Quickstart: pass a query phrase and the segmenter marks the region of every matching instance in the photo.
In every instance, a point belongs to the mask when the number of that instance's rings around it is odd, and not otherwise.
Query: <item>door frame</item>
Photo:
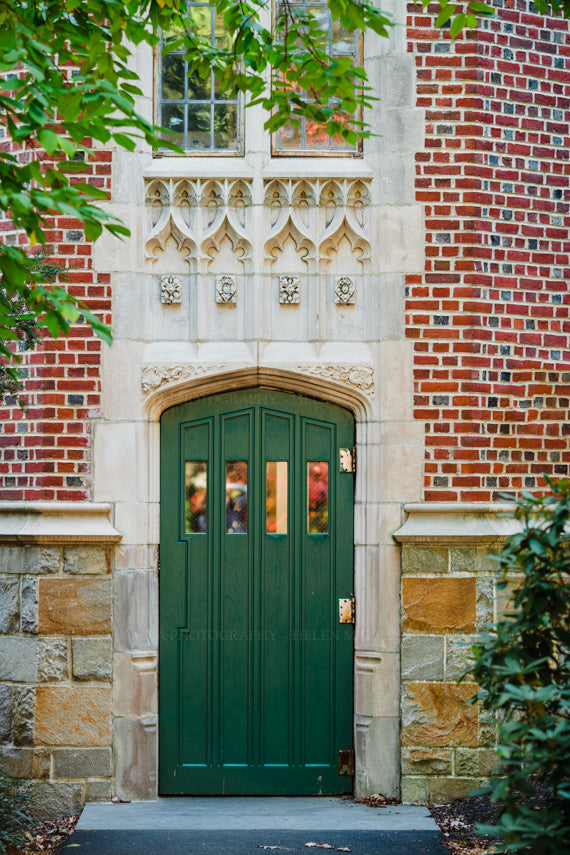
[[[150,557],[159,544],[160,508],[160,416],[164,410],[180,403],[218,394],[255,387],[300,394],[339,405],[352,412],[355,421],[357,466],[354,497],[354,588],[357,602],[354,659],[354,729],[355,763],[354,792],[356,797],[378,792],[389,794],[398,793],[400,773],[399,697],[400,693],[399,637],[400,627],[399,607],[400,585],[399,551],[391,536],[401,521],[401,503],[396,499],[381,502],[381,423],[377,399],[374,395],[374,375],[371,365],[333,366],[312,375],[299,366],[295,370],[278,367],[242,367],[198,363],[183,370],[174,367],[166,382],[151,386],[144,403],[147,421],[140,425],[148,453],[148,513],[141,515],[140,525],[146,528]],[[142,716],[141,723],[145,738],[145,749],[137,750],[128,774],[146,782],[143,796],[143,784],[137,789],[138,798],[156,798],[158,758],[156,716]],[[156,651],[144,657],[144,672],[158,694]],[[159,623],[156,593],[150,597],[155,613],[148,616]],[[116,671],[116,692],[121,693],[122,679]],[[119,795],[123,786],[118,778],[116,785]],[[118,598],[126,597],[126,591],[117,593]]]

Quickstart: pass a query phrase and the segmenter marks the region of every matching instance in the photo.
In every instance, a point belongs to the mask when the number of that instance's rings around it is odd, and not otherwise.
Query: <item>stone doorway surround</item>
[[[147,350],[152,359],[143,363],[142,383],[148,420],[145,429],[148,452],[148,479],[153,488],[150,501],[144,510],[145,527],[151,537],[158,531],[159,509],[158,499],[160,414],[167,408],[181,402],[252,387],[293,392],[341,405],[355,414],[357,469],[355,485],[355,592],[357,604],[355,655],[355,730],[356,764],[355,791],[358,795],[374,792],[397,792],[399,784],[399,552],[389,535],[400,523],[401,505],[394,501],[387,505],[386,489],[381,493],[383,465],[378,438],[378,380],[372,362],[261,365],[157,361],[158,349],[151,345]],[[151,571],[122,567],[124,560],[133,560],[131,548],[118,548],[115,590],[114,714],[115,786],[119,798],[156,798],[157,749],[156,744],[157,645],[158,641],[156,575]],[[379,525],[385,542],[379,544]],[[393,491],[398,488],[392,472]]]

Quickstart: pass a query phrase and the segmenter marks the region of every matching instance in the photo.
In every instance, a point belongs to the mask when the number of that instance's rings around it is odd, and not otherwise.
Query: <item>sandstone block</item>
[[[38,573],[43,574],[58,573],[60,568],[61,558],[61,553],[62,551],[60,547],[49,547],[43,546],[38,549],[38,555],[37,559]]]
[[[476,612],[476,590],[475,577],[447,578],[405,577],[402,584],[403,622],[403,629],[431,633],[469,632],[475,630]]]
[[[49,782],[33,782],[32,787],[32,807],[31,814],[34,819],[40,820],[53,819],[80,813],[83,805],[82,798],[81,785],[77,783]]]
[[[11,735],[11,726],[12,722],[11,709],[11,701],[12,693],[11,686],[2,684],[0,684],[0,742],[9,742]]]
[[[112,797],[112,787],[111,782],[105,781],[86,781],[85,798],[85,802],[110,801]]]
[[[141,719],[129,718],[114,718],[114,737],[115,783],[116,793],[119,798],[142,800],[156,798],[156,748],[157,744],[156,735],[157,718],[152,716]]]
[[[23,632],[34,633],[38,633],[38,582],[36,578],[27,576],[22,580],[21,591],[21,629]]]
[[[68,648],[66,638],[50,637],[43,637],[38,640],[38,682],[45,682],[59,681],[67,679],[68,673]]]
[[[37,678],[37,639],[19,636],[0,636],[0,680],[24,683],[34,683]]]
[[[19,627],[19,580],[17,576],[4,575],[0,577],[0,633],[10,634],[18,631]]]
[[[402,573],[446,573],[448,570],[448,564],[449,556],[448,549],[444,547],[421,547],[404,545],[402,549]]]
[[[402,678],[410,680],[442,680],[444,673],[443,665],[444,657],[444,638],[421,635],[404,636],[402,640]]]
[[[77,547],[64,549],[64,561],[63,568],[65,573],[77,575],[90,575],[94,574],[103,575],[111,572],[111,559],[110,552],[100,547]]]
[[[474,635],[472,638],[466,637],[458,639],[456,638],[448,638],[446,648],[446,680],[451,681],[458,681],[469,664],[469,657],[471,653],[471,647],[475,642],[476,638]]]
[[[94,639],[84,638],[73,638],[72,643],[72,672],[74,677],[79,680],[111,680],[111,667],[112,651],[110,638],[98,638]]]
[[[30,686],[14,686],[12,694],[12,733],[14,743],[19,746],[34,746],[35,699],[35,694],[34,687]]]
[[[19,748],[7,746],[0,749],[0,764],[7,773],[15,777],[30,779],[48,779],[50,771],[50,757],[49,752],[45,749]]]
[[[112,772],[111,748],[77,748],[71,749],[63,748],[54,750],[54,777],[59,778],[103,778],[110,777]]]
[[[401,790],[401,796],[403,804],[415,804],[419,803],[426,804],[429,800],[429,779],[425,778],[404,776],[402,779]]]
[[[439,747],[455,746],[476,747],[478,743],[478,713],[477,706],[467,702],[476,694],[476,685],[467,683],[458,684],[450,683],[411,683],[405,683],[402,704],[402,741],[404,745]]]
[[[111,741],[111,690],[105,687],[38,686],[37,690],[36,711],[36,741],[41,745],[66,746],[107,746]]]
[[[75,578],[63,579],[41,578],[39,582],[39,597],[38,618],[39,632],[47,634],[70,634],[81,635],[101,633],[109,633],[111,629],[111,578]]]
[[[476,586],[477,594],[477,602],[476,606],[477,616],[477,630],[485,630],[494,622],[493,606],[493,580],[487,577],[477,578]]]
[[[464,798],[473,790],[480,786],[481,781],[475,778],[458,778],[451,777],[447,778],[432,778],[429,782],[429,798],[430,802],[438,804],[444,804],[460,798]]]
[[[490,749],[471,750],[469,749],[456,749],[455,756],[455,771],[457,776],[474,778],[479,777],[491,777],[497,762],[497,756],[495,751]]]
[[[437,775],[451,775],[452,771],[452,765],[451,750],[435,750],[411,748],[402,748],[402,774],[415,776],[422,775],[426,776]]]
[[[450,550],[450,569],[452,573],[457,572],[465,572],[474,573],[477,568],[477,561],[478,557],[477,550],[472,547],[452,547]]]
[[[13,546],[3,545],[0,548],[0,574],[33,574],[39,572],[38,561],[38,549],[35,547]]]

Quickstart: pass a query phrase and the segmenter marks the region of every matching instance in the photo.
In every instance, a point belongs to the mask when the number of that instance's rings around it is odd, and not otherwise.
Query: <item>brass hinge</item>
[[[355,598],[353,596],[349,598],[339,598],[339,623],[346,623],[355,624]]]
[[[161,564],[160,545],[159,543],[157,550],[157,573],[160,574]]]
[[[339,461],[340,471],[343,472],[356,473],[356,447],[354,446],[351,448],[343,448],[339,449]]]
[[[338,755],[338,774],[341,776],[354,776],[355,772],[355,760],[354,749],[349,750],[339,750]]]

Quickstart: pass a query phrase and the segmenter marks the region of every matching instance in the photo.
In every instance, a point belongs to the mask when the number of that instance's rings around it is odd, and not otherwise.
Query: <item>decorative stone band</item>
[[[302,375],[308,375],[321,378],[355,389],[366,397],[368,401],[372,404],[374,400],[374,369],[372,365],[358,364],[351,365],[335,364],[299,364],[292,366],[286,366],[287,370],[297,372]],[[148,395],[167,385],[238,370],[242,366],[211,364],[182,364],[180,365],[148,365],[143,368],[142,379],[142,389],[144,394]],[[275,366],[265,366],[269,368]]]
[[[473,503],[428,502],[405,504],[404,509],[408,516],[404,523],[393,535],[394,539],[401,544],[439,543],[443,544],[450,543],[478,544],[487,545],[504,540],[508,536],[522,530],[519,522],[512,517],[515,505],[511,503]]]
[[[95,543],[110,544],[121,540],[121,535],[110,522],[111,507],[107,504],[99,503],[69,502],[0,502],[0,543],[39,544]]]

